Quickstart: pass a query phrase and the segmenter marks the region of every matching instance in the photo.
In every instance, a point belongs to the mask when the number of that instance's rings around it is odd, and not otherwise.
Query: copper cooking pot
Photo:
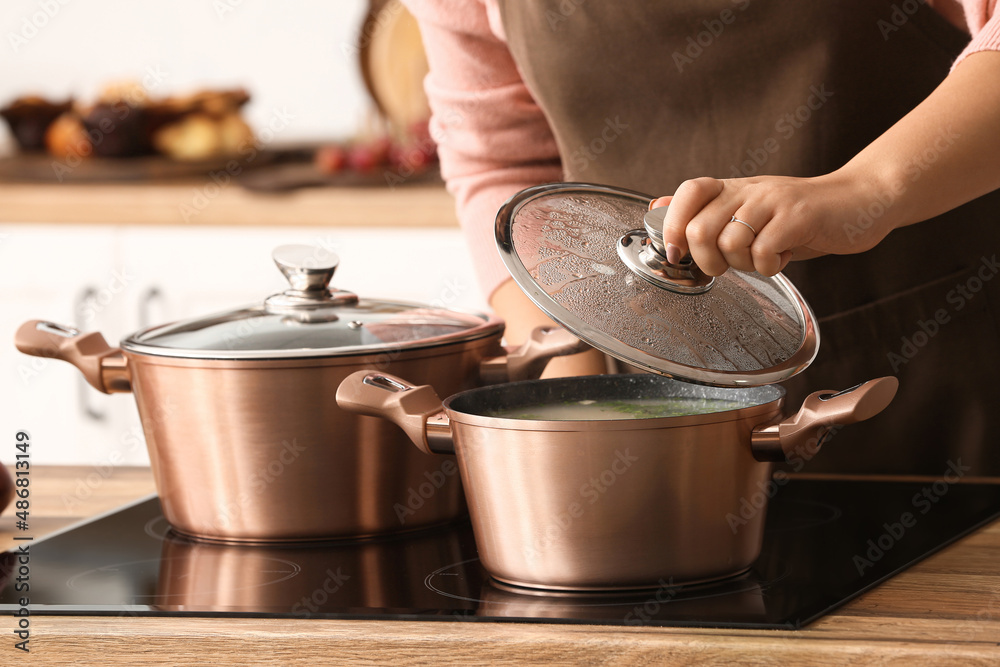
[[[645,374],[526,381],[463,391],[441,402],[432,386],[416,386],[384,373],[360,371],[347,378],[337,391],[337,401],[343,409],[382,417],[398,424],[424,453],[457,454],[481,562],[494,579],[519,586],[577,590],[633,589],[656,586],[663,579],[682,585],[725,578],[748,570],[759,555],[762,543],[771,462],[812,456],[835,426],[869,419],[889,405],[899,384],[894,377],[879,378],[841,392],[819,391],[808,396],[797,413],[782,420],[784,389],[776,385],[742,388],[708,387]],[[706,414],[655,418],[629,418],[580,421],[545,421],[495,416],[501,411],[556,402],[662,398],[693,397],[736,401],[738,408]]]
[[[376,370],[352,374],[337,390],[341,407],[394,420],[426,453],[456,452],[482,563],[494,578],[512,585],[553,589],[594,590],[655,587],[661,579],[686,584],[731,577],[750,568],[761,548],[772,461],[811,457],[835,426],[870,418],[888,406],[898,386],[895,377],[876,379],[842,392],[818,391],[807,398],[795,415],[782,420],[784,389],[775,384],[802,372],[816,356],[821,337],[814,313],[793,284],[785,278],[731,270],[720,276],[707,276],[689,257],[672,264],[666,256],[662,233],[666,208],[649,210],[650,196],[599,184],[557,183],[528,188],[513,197],[498,211],[495,234],[502,259],[520,288],[547,314],[588,343],[636,367],[656,373],[524,382],[463,391],[441,403],[431,386],[416,387]],[[512,418],[507,410],[556,403],[681,397],[720,399],[736,403],[706,414],[651,418],[603,418],[582,422]]]
[[[164,515],[177,532],[206,539],[263,542],[355,537],[417,528],[448,521],[465,514],[455,463],[419,455],[398,431],[383,422],[341,411],[334,403],[334,391],[343,379],[360,368],[387,368],[454,393],[481,383],[538,376],[549,358],[581,349],[580,341],[561,329],[540,329],[518,350],[507,352],[501,346],[503,323],[492,316],[360,298],[349,292],[327,289],[338,260],[332,253],[306,246],[283,246],[275,250],[274,259],[292,287],[256,305],[204,318],[148,328],[126,337],[117,349],[109,346],[100,333],[84,333],[57,324],[34,320],[22,325],[15,336],[18,349],[28,355],[59,358],[79,368],[89,383],[103,393],[133,392],[137,404]]]

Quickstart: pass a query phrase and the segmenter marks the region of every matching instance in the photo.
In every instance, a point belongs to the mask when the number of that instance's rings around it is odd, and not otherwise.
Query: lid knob
[[[279,269],[289,282],[291,289],[268,297],[265,301],[266,312],[286,314],[301,322],[329,322],[338,319],[337,307],[358,303],[358,296],[348,291],[330,290],[328,286],[339,263],[338,255],[321,248],[297,244],[279,246],[272,253],[272,257]]]
[[[277,247],[272,253],[273,260],[288,281],[293,290],[310,293],[326,291],[339,263],[339,257],[335,254],[317,247],[299,244],[291,244]]]
[[[690,255],[685,256],[676,264],[672,264],[666,259],[662,228],[668,205],[650,210],[644,216],[644,230],[634,230],[627,233],[618,240],[617,248],[619,256],[632,271],[653,285],[682,294],[701,294],[709,290],[714,285],[715,279],[702,271],[693,261]]]

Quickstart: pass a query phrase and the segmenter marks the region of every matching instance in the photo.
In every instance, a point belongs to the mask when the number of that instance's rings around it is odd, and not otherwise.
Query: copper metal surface
[[[413,448],[404,434],[383,420],[360,416],[339,409],[334,396],[343,379],[359,368],[386,368],[454,393],[478,385],[482,366],[490,366],[493,379],[504,379],[507,355],[499,343],[503,324],[492,318],[483,324],[496,330],[492,335],[424,348],[397,350],[388,347],[377,354],[298,359],[191,359],[134,353],[109,347],[100,333],[83,334],[70,328],[39,321],[26,322],[17,332],[16,347],[26,354],[59,358],[78,366],[92,385],[104,392],[133,391],[136,401],[165,518],[178,532],[205,539],[254,542],[298,541],[361,536],[415,529],[452,520],[465,514],[464,502],[454,460],[428,457]],[[512,355],[518,368],[541,369],[546,358],[575,351],[580,343],[570,335],[546,336],[547,344],[528,343]]]
[[[729,576],[749,568],[760,552],[765,514],[762,508],[734,530],[727,516],[740,517],[741,499],[749,503],[769,482],[771,466],[754,461],[750,448],[750,431],[760,422],[752,418],[672,429],[648,429],[637,423],[635,430],[602,432],[599,423],[582,432],[525,431],[478,427],[461,423],[461,414],[451,413],[456,450],[481,560],[488,571],[499,580],[518,585],[560,589],[644,588],[671,577],[675,583],[701,581]],[[772,419],[780,416],[780,400],[773,407]]]
[[[667,580],[674,584],[703,582],[732,576],[748,569],[760,554],[771,478],[771,465],[754,459],[754,429],[780,421],[784,392],[771,390],[776,399],[735,410],[674,418],[573,421],[537,421],[470,414],[451,407],[462,395],[449,397],[444,403],[482,564],[498,580],[519,586],[563,590],[639,589]],[[442,451],[446,421],[436,409],[429,387],[414,387],[399,378],[359,370],[337,390],[343,407],[378,414],[404,427],[422,450]],[[809,403],[780,426],[791,430],[791,443],[797,443],[801,433],[826,429],[838,419],[848,423],[872,416],[887,405],[895,390],[892,381],[883,379],[839,394],[818,391],[815,405]],[[493,390],[477,390],[472,404],[486,405]],[[613,384],[614,376],[577,380]],[[767,397],[768,386],[749,390]],[[518,385],[508,385],[504,389],[514,393]],[[411,402],[419,409],[406,413]]]
[[[129,360],[133,388],[165,517],[181,533],[227,540],[278,541],[357,536],[421,527],[454,519],[463,512],[458,475],[444,473],[444,459],[428,457],[413,448],[404,434],[385,421],[345,413],[334,401],[337,385],[361,364],[380,362],[374,356],[288,368],[287,362],[256,362],[251,370],[239,362],[203,367],[173,364],[169,358],[134,355]],[[499,343],[494,339],[415,353],[392,360],[392,369],[405,368],[427,381],[466,389],[482,358]]]

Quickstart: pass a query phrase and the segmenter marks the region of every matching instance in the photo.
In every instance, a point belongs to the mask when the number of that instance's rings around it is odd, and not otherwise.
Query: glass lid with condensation
[[[162,356],[209,359],[283,359],[393,352],[485,337],[502,331],[502,322],[486,315],[430,307],[411,303],[361,299],[353,293],[329,288],[328,284],[338,264],[336,255],[320,248],[294,245],[278,247],[272,257],[290,283],[290,289],[269,297],[262,303],[206,317],[149,328],[134,334],[122,342],[122,348],[131,352]]]
[[[640,368],[676,378],[719,386],[761,385],[784,380],[806,369],[818,352],[819,334],[814,314],[793,285],[780,274],[772,278],[731,269],[721,277],[706,276],[687,258],[673,266],[664,258],[661,229],[664,209],[647,210],[652,197],[623,189],[583,183],[562,183],[531,187],[514,196],[501,209],[496,220],[496,239],[504,262],[521,289],[549,316],[595,347]]]

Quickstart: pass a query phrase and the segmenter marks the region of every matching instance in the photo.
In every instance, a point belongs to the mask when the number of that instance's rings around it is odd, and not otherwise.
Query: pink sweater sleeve
[[[455,2],[428,0],[403,0],[418,21],[430,67],[425,86],[432,112],[431,133],[438,144],[442,173],[448,189],[455,197],[458,216],[473,254],[481,289],[488,297],[509,275],[499,257],[494,238],[494,225],[498,208],[513,194],[531,185],[562,179],[562,170],[556,143],[545,116],[528,91],[505,44],[494,3],[489,9],[483,0]]]
[[[956,60],[955,66],[971,54],[982,51],[1000,51],[1000,14],[996,10],[997,0],[962,0],[962,5],[968,30],[972,36],[971,41]]]

